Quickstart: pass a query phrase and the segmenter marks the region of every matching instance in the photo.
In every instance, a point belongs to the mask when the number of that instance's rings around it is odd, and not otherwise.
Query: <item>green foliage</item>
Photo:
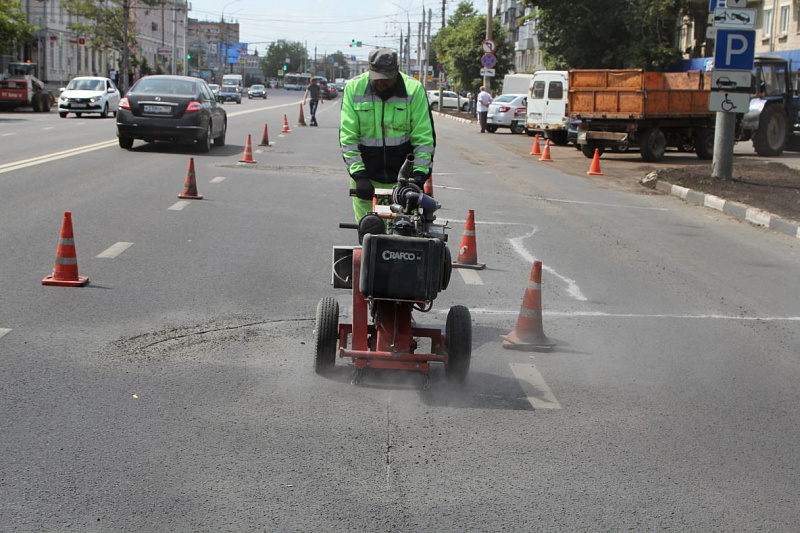
[[[151,67],[150,67],[146,57],[143,57],[140,62],[139,65],[139,72],[142,77],[145,76],[149,75],[153,72],[152,71]]]
[[[125,48],[125,17],[126,11],[130,17],[132,9],[132,0],[108,0],[104,2],[97,2],[93,0],[62,0],[62,5],[67,13],[78,17],[77,21],[70,23],[68,27],[97,46],[122,53]],[[129,22],[127,30],[128,49],[134,46],[136,36],[134,32],[135,24]],[[137,4],[153,7],[165,5],[167,0],[137,0]]]
[[[260,64],[262,71],[266,77],[275,77],[278,70],[283,68],[286,58],[289,58],[287,72],[300,72],[307,58],[307,52],[302,43],[294,41],[284,41],[282,40],[275,43],[271,43],[264,58],[261,59]]]
[[[32,41],[35,36],[36,27],[27,23],[25,13],[19,0],[0,0],[0,52],[13,51],[15,43],[19,44],[28,41]]]
[[[538,20],[539,39],[549,68],[563,69],[570,68],[643,68],[649,70],[663,70],[680,58],[680,51],[672,43],[677,22],[695,0],[570,0],[524,0],[526,6],[536,8],[535,14]]]
[[[433,40],[432,49],[435,57],[439,57],[451,86],[458,90],[477,92],[477,88],[482,84],[480,59],[483,54],[481,44],[486,37],[486,16],[477,14],[470,1],[462,1],[448,21],[448,26],[440,30]],[[495,78],[489,82],[498,83],[513,67],[514,47],[498,19],[492,19],[492,37],[498,44],[496,54],[498,62],[495,68]]]

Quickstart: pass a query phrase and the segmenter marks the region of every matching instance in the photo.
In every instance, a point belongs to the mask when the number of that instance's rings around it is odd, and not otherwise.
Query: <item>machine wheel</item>
[[[488,125],[487,124],[486,129],[489,133],[494,133],[497,131],[498,127],[494,125]]]
[[[38,113],[43,111],[43,102],[40,93],[34,93],[31,98],[31,105],[33,112]]]
[[[42,112],[46,112],[48,113],[50,112],[52,103],[50,94],[42,94],[41,103],[42,101]]]
[[[642,137],[642,141],[640,147],[641,158],[647,162],[657,162],[663,159],[666,149],[666,138],[663,132],[657,128],[653,128],[645,131]]]
[[[463,112],[467,112],[469,108],[469,103],[467,102],[461,105],[461,111]]]
[[[108,104],[106,103],[104,106],[103,110],[100,115],[101,118],[108,118],[109,114]]]
[[[512,122],[510,129],[513,134],[521,134],[525,132],[525,127],[523,124],[516,122]]]
[[[59,112],[59,116],[62,118],[66,118],[68,114],[67,112]]]
[[[605,150],[605,145],[595,141],[588,141],[586,144],[580,145],[580,148],[585,157],[593,160],[595,149],[599,149],[599,154],[601,157]]]
[[[75,113],[76,117],[76,118],[80,118],[82,117],[82,113]]]
[[[714,129],[702,129],[697,132],[694,143],[696,155],[701,159],[706,160],[710,160],[713,158],[714,142]]]
[[[469,369],[471,359],[472,337],[471,317],[468,308],[458,305],[450,308],[447,318],[446,324],[445,341],[448,352],[448,360],[445,366],[446,377],[450,380],[462,382],[466,379]]]
[[[224,121],[221,134],[216,139],[215,137],[213,141],[214,145],[218,147],[225,146],[226,138],[227,123],[225,122]]]
[[[548,138],[550,138],[555,145],[560,146],[564,146],[568,144],[568,133],[565,131],[550,131]]]
[[[762,111],[759,121],[758,129],[753,136],[753,145],[758,155],[764,157],[771,157],[780,155],[783,151],[786,143],[787,125],[787,119],[781,108],[777,105],[769,105]]]
[[[199,150],[203,153],[207,153],[211,150],[212,142],[212,125],[209,121],[207,128],[206,134],[202,138],[198,140]]]
[[[433,111],[437,111],[438,109],[438,102],[432,102],[430,106],[430,109]]]
[[[317,374],[327,374],[335,365],[336,353],[338,338],[338,325],[339,309],[338,302],[332,297],[324,297],[319,301],[316,311],[315,334],[315,352],[314,369]]]
[[[619,153],[625,153],[629,150],[630,144],[629,146],[629,141],[625,140],[626,141],[621,141],[611,147],[612,152]]]
[[[121,136],[118,137],[118,142],[120,147],[124,149],[130,150],[132,147],[135,139],[119,135]]]

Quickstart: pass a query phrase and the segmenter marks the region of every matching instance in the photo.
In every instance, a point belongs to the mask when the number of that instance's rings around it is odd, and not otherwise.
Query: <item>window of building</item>
[[[773,17],[773,10],[765,8],[763,12],[763,28],[762,26],[763,33],[763,37],[766,38],[770,37],[772,35]]]
[[[788,33],[790,18],[790,5],[784,5],[780,7],[780,35],[785,35]]]

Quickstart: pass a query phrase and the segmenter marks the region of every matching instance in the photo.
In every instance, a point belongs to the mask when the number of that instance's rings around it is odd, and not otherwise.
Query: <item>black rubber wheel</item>
[[[599,154],[601,157],[605,150],[605,146],[596,141],[589,141],[585,144],[579,146],[583,154],[586,158],[593,159],[596,148],[599,152]]]
[[[62,118],[66,118],[68,114],[67,112],[59,112],[59,116]]]
[[[207,130],[205,134],[202,138],[198,140],[199,151],[203,153],[207,153],[211,150],[212,142],[212,125],[209,121],[207,128]]]
[[[616,144],[611,146],[611,148],[612,152],[619,153],[625,153],[629,150],[630,144],[629,146],[629,141],[625,140],[626,141],[621,141]]]
[[[100,115],[101,118],[108,118],[109,114],[108,106],[107,102],[104,106],[103,110]]]
[[[487,124],[486,129],[489,133],[494,133],[497,131],[498,127],[494,125],[488,125]]]
[[[512,133],[515,134],[521,134],[525,132],[525,126],[522,124],[517,122],[513,122],[510,127]]]
[[[223,124],[223,128],[221,133],[218,137],[213,140],[214,146],[220,147],[225,146],[226,138],[227,123],[225,121]]]
[[[461,109],[462,112],[467,112],[469,107],[468,101],[467,103],[462,104],[460,109]]]
[[[314,369],[317,374],[325,374],[331,371],[335,365],[337,344],[338,340],[338,325],[339,309],[338,302],[332,297],[324,297],[319,301],[316,311],[315,334],[315,350]]]
[[[124,149],[128,150],[132,148],[134,141],[134,139],[120,135],[118,138],[119,146]]]
[[[640,154],[642,159],[647,162],[657,162],[663,159],[666,149],[666,138],[663,132],[657,128],[653,128],[645,131],[642,137],[640,148]]]
[[[714,130],[709,128],[710,129],[702,129],[697,132],[694,143],[695,152],[699,159],[710,160],[713,158],[714,144]]]
[[[463,382],[468,374],[471,360],[472,338],[472,328],[469,310],[464,306],[457,305],[450,308],[446,323],[445,341],[448,354],[448,359],[445,365],[445,373],[448,380]]]
[[[787,133],[787,120],[782,108],[774,104],[764,108],[759,118],[759,124],[758,129],[753,135],[753,145],[756,152],[759,156],[766,157],[772,157],[780,155],[783,151],[786,143]]]
[[[432,102],[430,106],[430,108],[433,112],[434,111],[438,110],[438,102]]]
[[[565,131],[550,131],[548,134],[548,138],[551,139],[552,143],[559,146],[564,146],[568,144],[568,133]]]
[[[76,117],[76,118],[80,118],[82,117],[82,113],[75,113]]]
[[[43,111],[43,100],[40,93],[34,93],[31,98],[31,106],[34,113],[38,113]]]
[[[51,109],[52,103],[50,94],[42,94],[42,112],[46,112],[49,113]]]

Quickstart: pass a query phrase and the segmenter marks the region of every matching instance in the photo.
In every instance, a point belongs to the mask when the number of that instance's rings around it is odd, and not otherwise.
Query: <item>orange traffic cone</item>
[[[42,285],[55,286],[84,286],[89,282],[88,277],[79,276],[78,268],[71,217],[71,212],[64,212],[63,220],[53,273],[42,280]]]
[[[546,162],[552,162],[553,160],[550,155],[550,139],[547,139],[539,161]]]
[[[178,198],[187,199],[201,199],[204,197],[198,194],[196,183],[194,161],[192,157],[190,157],[186,176],[184,189],[182,193],[178,195]]]
[[[284,114],[284,121],[283,128],[281,132],[282,133],[287,133],[291,132],[290,127],[289,129],[288,119],[286,114]]]
[[[251,140],[251,136],[252,135],[248,134],[245,149],[243,155],[243,159],[239,160],[239,162],[244,163],[257,163],[253,158],[252,153]]]
[[[542,262],[535,260],[524,295],[522,304],[515,327],[508,335],[500,336],[504,339],[502,344],[503,348],[527,351],[550,351],[557,343],[548,338],[544,333],[542,322],[541,281]]]
[[[262,138],[260,144],[259,142],[259,146],[270,146],[269,138],[268,133],[268,124],[265,123],[262,134]]]
[[[474,210],[469,210],[461,243],[458,256],[456,261],[452,263],[452,267],[459,268],[481,269],[485,268],[485,264],[477,262],[477,250],[475,233]]]
[[[532,147],[532,148],[529,155],[541,155],[541,152],[539,143],[540,141],[539,134],[536,134],[534,140]]]
[[[306,126],[307,125],[305,121],[304,114],[303,103],[300,103],[300,110],[299,114],[298,125],[302,126]]]
[[[431,197],[431,199],[434,195],[432,177],[432,175],[428,177],[428,178],[424,184],[423,189],[423,193]]]
[[[589,175],[603,175],[600,167],[600,163],[599,158],[600,160],[599,148],[595,148],[594,154],[592,162],[589,171],[586,173]]]

